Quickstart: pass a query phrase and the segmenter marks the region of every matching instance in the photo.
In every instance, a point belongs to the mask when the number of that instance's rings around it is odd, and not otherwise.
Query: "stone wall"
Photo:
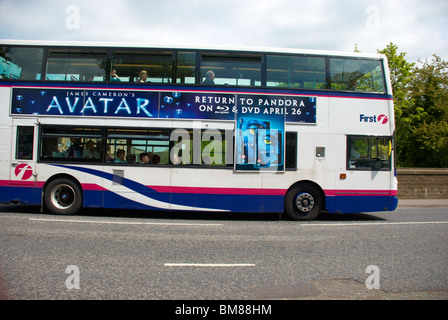
[[[448,169],[438,169],[416,168],[397,168],[398,188],[398,199],[448,199]]]

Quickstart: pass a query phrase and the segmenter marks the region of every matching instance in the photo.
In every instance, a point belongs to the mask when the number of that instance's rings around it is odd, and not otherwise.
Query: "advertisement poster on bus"
[[[273,95],[203,92],[154,91],[88,89],[22,88],[13,88],[13,96],[11,108],[11,114],[42,116],[115,117],[136,118],[206,120],[221,120],[235,122],[235,158],[234,165],[236,171],[284,171],[285,123],[316,124],[316,97]]]
[[[235,147],[236,151],[235,156],[235,171],[284,171],[284,146],[285,118],[284,107],[279,107],[276,112],[274,105],[280,104],[284,101],[284,97],[278,96],[269,96],[268,100],[257,95],[238,95],[238,110],[236,120]]]
[[[256,94],[251,95],[231,93],[163,91],[141,90],[126,90],[67,88],[13,88],[13,96],[11,106],[11,115],[56,116],[109,117],[179,119],[206,120],[222,120],[235,121],[238,104],[242,107],[239,113],[250,114],[260,114],[259,109],[263,109],[261,114],[274,118],[282,118],[286,122],[309,124],[316,124],[316,97],[290,96],[280,96]]]
[[[14,88],[11,114],[33,115],[44,116],[72,116],[95,117],[115,117],[158,118],[158,107],[159,93],[148,91],[116,90],[106,90],[62,89],[42,88],[38,89],[30,88]]]
[[[210,93],[200,93],[180,92],[176,91],[174,92],[161,92],[159,118],[177,118],[181,119],[226,120],[234,121],[236,110],[236,94]]]

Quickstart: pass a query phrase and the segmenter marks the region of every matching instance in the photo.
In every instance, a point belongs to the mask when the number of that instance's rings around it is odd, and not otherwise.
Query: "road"
[[[315,299],[448,299],[448,205],[421,205],[402,205],[394,212],[341,215],[324,215],[318,220],[310,222],[297,222],[281,219],[276,215],[180,213],[147,213],[135,211],[105,210],[87,210],[76,216],[58,216],[42,214],[34,207],[0,205],[0,276],[2,280],[3,294],[12,299],[116,299],[120,300],[137,299],[159,300],[186,299],[190,300]]]

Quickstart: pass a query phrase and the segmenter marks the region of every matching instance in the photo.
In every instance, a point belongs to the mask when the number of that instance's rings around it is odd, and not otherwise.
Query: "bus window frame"
[[[32,48],[43,49],[40,80],[28,80],[26,81],[39,83],[48,82],[60,83],[63,82],[68,83],[74,81],[66,80],[46,80],[49,56],[52,50],[71,50],[84,51],[95,50],[104,52],[103,58],[106,58],[105,69],[105,79],[102,81],[75,81],[81,83],[113,84],[117,86],[123,86],[136,83],[128,82],[115,82],[110,79],[114,56],[113,55],[115,51],[125,51],[138,53],[140,51],[162,52],[171,51],[172,73],[168,83],[151,83],[151,85],[160,86],[167,86],[171,85],[182,86],[194,86],[202,87],[202,72],[204,68],[202,61],[202,57],[210,54],[224,55],[229,57],[234,56],[258,56],[260,60],[260,85],[233,85],[239,87],[258,89],[272,89],[276,88],[280,90],[291,91],[304,91],[343,92],[360,94],[381,95],[389,95],[388,90],[384,63],[384,59],[380,57],[358,57],[350,55],[337,55],[318,53],[314,54],[310,53],[289,53],[269,51],[237,50],[198,49],[176,48],[153,48],[121,47],[113,46],[109,47],[95,46],[66,46],[48,45],[36,46],[28,45],[6,44],[2,46],[9,47]],[[321,88],[272,87],[267,85],[267,55],[283,56],[286,57],[300,57],[321,58],[325,58],[325,63],[326,85]],[[378,61],[382,75],[381,80],[385,90],[381,92],[373,91],[367,91],[343,88],[331,88],[331,59],[365,60],[366,61]],[[195,83],[187,83],[177,82],[177,60],[179,52],[186,53],[193,53],[196,55],[195,71]],[[0,79],[0,81],[13,81],[10,79]],[[223,87],[227,85],[215,85]]]
[[[392,136],[382,135],[378,136],[374,135],[359,135],[361,134],[352,135],[348,134],[346,138],[346,169],[353,171],[371,171],[375,172],[384,171],[391,171],[394,166],[393,162],[395,158],[393,154],[394,150],[394,137]],[[370,157],[362,158],[357,158],[351,157],[351,149],[352,141],[356,139],[374,139],[378,142],[378,139],[385,139],[389,140],[389,154],[388,159],[384,160],[377,158]],[[370,145],[368,145],[366,150],[370,153],[371,149],[368,149]],[[361,162],[359,166],[355,162],[359,161]],[[388,164],[388,166],[384,167],[383,164]],[[354,162],[351,165],[350,162]]]
[[[39,82],[43,82],[45,78],[44,79],[46,68],[46,60],[47,54],[46,47],[44,46],[19,45],[6,45],[8,44],[2,45],[0,43],[0,46],[11,48],[30,49],[42,49],[42,53],[40,64],[40,79],[22,79],[0,78],[0,81],[27,81],[31,82],[35,81]]]
[[[252,85],[252,83],[256,83],[258,81],[252,79],[250,85],[244,85],[238,84],[238,78],[228,78],[235,80],[236,84],[230,84],[226,83],[222,84],[216,84],[213,86],[229,86],[251,88],[264,88],[266,83],[266,64],[265,53],[261,52],[246,51],[228,50],[197,50],[197,60],[199,63],[197,70],[199,74],[199,80],[198,85],[205,86],[203,83],[205,77],[205,73],[209,70],[213,71],[216,75],[216,71],[211,67],[204,66],[204,62],[208,60],[211,62],[232,62],[237,65],[240,63],[252,63],[259,66],[260,85]]]
[[[100,84],[108,83],[107,77],[109,61],[109,49],[101,47],[62,47],[52,46],[44,48],[43,68],[45,69],[45,73],[43,75],[42,81],[47,82],[55,82],[74,83],[72,82],[81,83],[96,83]],[[89,80],[84,79],[70,80],[61,80],[47,79],[49,65],[50,59],[71,59],[73,53],[73,58],[77,53],[81,53],[85,50],[88,56],[82,57],[78,57],[75,59],[92,59],[96,56],[99,57],[101,56],[103,60],[105,59],[104,67],[104,71],[103,80],[99,81]],[[61,56],[51,57],[51,52],[61,51]],[[99,51],[90,53],[86,51]],[[62,52],[65,50],[73,52]]]
[[[387,95],[387,84],[385,72],[384,67],[384,59],[375,58],[355,57],[341,56],[326,56],[326,63],[327,85],[328,91],[333,92],[337,91],[350,92],[354,92],[362,94],[370,94]],[[383,85],[383,91],[371,91],[357,90],[356,87],[354,89],[340,88],[332,88],[333,83],[332,78],[335,74],[332,74],[332,61],[341,61],[344,60],[359,61],[374,62],[378,62],[378,64],[381,68],[382,78],[381,76],[381,81]],[[357,78],[356,77],[356,82],[361,78],[368,73],[366,73]],[[344,83],[346,82],[333,82],[336,84]],[[372,68],[369,72],[373,70]]]
[[[149,136],[145,135],[132,134],[141,127],[119,126],[113,126],[107,125],[103,126],[75,125],[65,126],[49,124],[39,125],[38,142],[38,151],[37,162],[42,163],[70,163],[95,165],[130,166],[138,166],[142,165],[137,155],[135,163],[114,163],[115,158],[115,154],[109,154],[112,158],[112,161],[108,161],[108,151],[111,144],[109,140],[136,140]],[[230,150],[234,150],[235,139],[232,137],[232,145],[228,146],[224,142],[228,129],[201,129],[187,128],[183,129],[156,127],[152,127],[145,130],[159,132],[168,137],[168,163],[150,164],[154,166],[177,168],[191,168],[226,169],[233,170],[234,165],[232,156],[232,163],[226,163],[229,159],[226,153]],[[99,159],[74,158],[72,157],[68,158],[64,156],[43,156],[43,142],[45,138],[53,137],[70,138],[82,138],[86,140],[81,144],[85,147],[89,135],[83,133],[84,129],[91,130],[98,130],[98,134],[91,138],[103,141],[101,152],[103,156]],[[209,130],[220,132],[222,140],[222,158],[223,163],[212,163],[208,164],[204,161],[203,154],[204,147],[215,140],[207,140],[204,146],[201,139],[198,144],[200,149],[194,147],[195,140],[198,136],[197,130],[200,130],[199,138],[201,137]],[[174,164],[170,156],[173,149],[178,142],[170,139],[172,133],[176,130],[183,130],[189,134],[189,144],[190,154],[189,161]],[[57,131],[52,133],[44,132],[49,129]],[[76,129],[82,130],[77,133],[69,133]],[[57,130],[68,131],[58,133]],[[124,131],[129,131],[128,135]],[[64,153],[68,152],[65,149]],[[197,159],[200,160],[199,164]]]
[[[124,52],[127,52],[128,56],[128,60],[135,60],[134,57],[142,57],[146,60],[150,60],[150,57],[156,55],[160,53],[159,57],[166,53],[171,53],[166,55],[171,62],[170,69],[171,67],[171,74],[165,78],[169,81],[167,82],[159,82],[149,81],[145,84],[167,85],[176,84],[175,71],[177,67],[176,61],[178,49],[162,48],[118,48],[109,48],[109,61],[110,69],[108,67],[107,82],[116,84],[117,82],[111,81],[110,77],[112,69],[116,69],[115,62],[122,53],[125,57]],[[129,81],[121,81],[125,84],[139,84],[138,79],[137,81],[131,80],[131,75]],[[148,79],[152,78],[151,77],[151,72],[145,68],[141,67],[140,70],[146,70],[148,73]],[[120,73],[117,69],[117,73],[120,77]],[[138,77],[138,74],[135,74],[134,77]],[[162,61],[164,59],[159,59]]]

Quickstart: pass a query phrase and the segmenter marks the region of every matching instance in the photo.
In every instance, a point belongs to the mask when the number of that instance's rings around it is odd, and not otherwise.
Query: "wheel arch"
[[[318,190],[319,192],[323,203],[322,204],[322,210],[326,210],[326,198],[325,193],[321,186],[315,182],[310,180],[301,180],[294,183],[294,184],[290,186],[286,193],[295,188],[302,186],[312,186]]]
[[[47,188],[48,184],[57,179],[68,179],[73,181],[78,186],[80,191],[81,191],[81,195],[83,198],[83,189],[81,185],[81,184],[77,178],[69,174],[65,173],[60,173],[52,176],[48,179],[45,182],[42,189],[42,209],[46,209],[45,206],[44,196]],[[83,204],[83,200],[82,198],[82,202]]]

